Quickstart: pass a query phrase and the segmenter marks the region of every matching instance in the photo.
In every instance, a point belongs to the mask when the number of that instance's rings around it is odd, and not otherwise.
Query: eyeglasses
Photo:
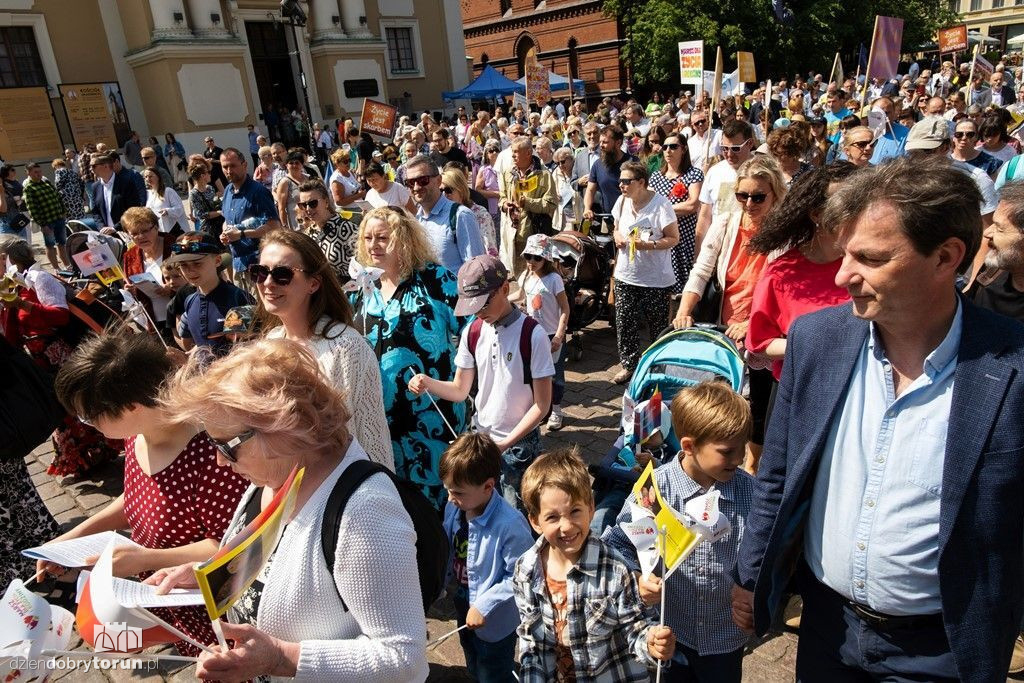
[[[406,178],[404,185],[408,188],[411,189],[415,187],[425,187],[430,183],[432,178],[437,177],[436,175],[425,175],[414,178]]]
[[[956,139],[972,139],[976,137],[977,133],[974,131],[958,131],[953,134]]]
[[[637,178],[620,178],[618,182],[618,186],[629,186],[633,181],[640,180]]]
[[[451,195],[454,191],[454,189],[450,187],[442,186],[441,185],[440,190],[446,195]]]
[[[868,140],[864,141],[860,141],[848,143],[852,146],[862,150],[862,151],[875,146],[876,142],[875,140]]]
[[[747,142],[740,145],[720,145],[720,149],[724,152],[729,153],[739,153],[747,146]]]
[[[735,192],[735,199],[741,204],[746,204],[748,200],[752,201],[755,204],[763,204],[767,197],[767,193],[757,193]]]
[[[212,437],[208,437],[225,459],[232,463],[237,463],[238,459],[237,452],[241,445],[255,436],[255,431],[251,430],[247,430],[227,441],[220,441]]]
[[[282,286],[286,286],[292,282],[295,272],[308,272],[300,268],[279,265],[271,268],[261,264],[250,264],[247,270],[250,277],[258,284],[263,284],[269,276],[273,283]]]
[[[133,232],[129,230],[129,236],[135,239],[156,229],[156,227],[152,225],[144,228]]]
[[[681,145],[677,143],[667,143],[662,145],[664,150],[673,150],[680,149]]]
[[[307,210],[311,210],[317,208],[319,204],[320,200],[318,199],[312,199],[305,202],[297,201],[296,204],[297,207]]]

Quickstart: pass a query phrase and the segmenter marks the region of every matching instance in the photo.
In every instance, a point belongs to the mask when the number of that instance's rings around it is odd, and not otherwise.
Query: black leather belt
[[[896,630],[915,629],[925,627],[942,627],[942,614],[938,613],[926,615],[915,615],[897,616],[884,614],[876,611],[867,606],[848,600],[844,600],[853,612],[863,621],[874,628],[880,630]]]

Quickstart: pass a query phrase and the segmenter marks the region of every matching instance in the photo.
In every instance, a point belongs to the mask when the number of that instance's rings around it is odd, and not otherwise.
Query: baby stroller
[[[122,320],[122,298],[118,290],[104,285],[94,277],[82,277],[80,269],[73,256],[89,249],[89,240],[99,241],[109,246],[117,262],[121,264],[127,246],[121,238],[100,233],[94,219],[84,219],[67,221],[70,233],[67,239],[68,254],[72,261],[72,269],[58,274],[66,288],[68,308],[74,319],[70,336],[80,338],[90,331],[100,333],[111,324]]]
[[[560,269],[565,282],[566,294],[570,303],[570,313],[568,331],[570,338],[567,342],[569,357],[578,362],[583,354],[582,330],[598,319],[609,317],[609,298],[612,268],[605,248],[594,238],[575,231],[565,230],[551,236],[551,244],[561,264]]]
[[[640,473],[635,468],[633,436],[625,434],[625,424],[632,424],[632,407],[650,399],[656,390],[661,391],[664,413],[679,389],[715,379],[725,380],[737,393],[742,389],[744,374],[744,361],[733,342],[712,326],[698,326],[684,329],[664,331],[642,355],[624,396],[623,404],[628,410],[624,411],[620,436],[598,465],[592,465],[590,469],[595,478],[594,486],[599,514],[595,519],[595,530],[611,524]],[[663,422],[662,453],[670,458],[679,451],[679,442],[671,427],[671,419]]]

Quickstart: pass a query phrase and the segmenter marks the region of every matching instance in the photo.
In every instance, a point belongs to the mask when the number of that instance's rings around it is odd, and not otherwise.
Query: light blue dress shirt
[[[897,398],[895,394],[892,370],[873,323],[853,372],[843,406],[831,428],[814,484],[804,545],[806,561],[816,578],[848,599],[889,615],[916,615],[940,613],[941,607],[938,575],[938,541],[942,479],[947,433],[962,324],[962,308],[958,299],[956,313],[945,339],[924,359],[924,372]]]
[[[870,160],[871,164],[878,164],[890,159],[905,155],[905,145],[910,129],[897,122],[887,125],[885,134],[877,139],[873,154]]]
[[[423,226],[441,264],[456,276],[462,264],[475,256],[485,254],[485,248],[479,225],[473,212],[465,207],[458,207],[455,223],[455,234],[451,229],[449,224],[450,212],[455,204],[443,194],[429,212],[425,212],[421,206],[417,208],[416,218]]]

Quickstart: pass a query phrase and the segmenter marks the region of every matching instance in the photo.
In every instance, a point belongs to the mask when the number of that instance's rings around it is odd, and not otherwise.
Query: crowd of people
[[[480,681],[647,681],[658,667],[665,681],[739,681],[749,639],[770,629],[792,592],[802,596],[797,679],[996,681],[1024,667],[1024,515],[1021,510],[1024,443],[1024,180],[1016,122],[1024,117],[1024,78],[1001,62],[987,82],[942,63],[889,82],[827,82],[814,73],[718,102],[689,94],[549,103],[536,111],[503,107],[400,119],[394,139],[380,143],[346,119],[281,136],[282,117],[266,118],[273,145],[250,125],[247,152],[207,140],[205,153],[190,156],[168,133],[164,147],[131,139],[122,152],[98,146],[54,160],[52,181],[31,163],[23,183],[4,165],[0,252],[17,293],[0,304],[5,346],[26,350],[38,369],[55,375],[61,410],[52,475],[81,474],[124,450],[125,494],[60,539],[120,529],[142,547],[114,553],[114,574],[142,578],[163,590],[196,584],[191,567],[229,540],[272,499],[295,466],[306,468],[293,515],[269,561],[233,608],[223,629],[234,648],[199,655],[198,676],[222,680],[298,677],[422,680],[427,674],[424,615],[433,600],[412,558],[431,550],[416,542],[424,520],[408,512],[406,487],[432,507],[450,545],[445,560],[468,669]],[[574,306],[556,238],[564,232],[606,243],[618,360],[613,382],[629,383],[649,342],[669,328],[716,325],[745,361],[744,395],[717,380],[699,381],[675,394],[667,410],[678,447],[650,454],[661,499],[676,510],[714,489],[731,530],[664,578],[643,568],[626,530],[639,513],[632,501],[597,523],[588,454],[547,447],[545,435],[567,426],[565,362]],[[147,335],[116,329],[82,340],[69,338],[69,286],[37,263],[25,230],[37,224],[53,271],[69,268],[66,221],[86,217],[95,232],[124,240],[123,273],[151,276],[156,288],[123,285],[145,308]],[[27,472],[12,474],[4,508],[40,522],[3,532],[4,584],[27,567],[16,551],[55,538]],[[342,510],[333,564],[322,561],[321,522],[348,468],[367,459],[375,468]],[[209,645],[217,641],[200,611],[185,609],[165,613],[182,631]],[[35,569],[57,575],[66,569],[44,561]]]

